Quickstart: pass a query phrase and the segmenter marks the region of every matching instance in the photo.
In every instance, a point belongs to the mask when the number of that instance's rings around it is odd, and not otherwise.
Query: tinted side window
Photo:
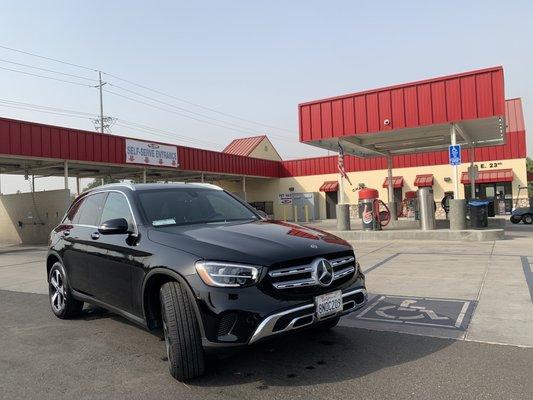
[[[133,218],[131,214],[130,208],[126,198],[124,195],[116,192],[110,192],[107,197],[103,210],[100,222],[101,223],[111,219],[123,218],[127,220],[131,228],[133,225]]]
[[[75,221],[79,220],[80,212],[80,208],[85,199],[81,199],[81,200],[75,203],[69,210],[63,222],[65,224],[71,224],[78,223]]]
[[[76,215],[74,223],[85,225],[95,226],[98,224],[103,205],[106,195],[105,193],[98,193],[100,194],[90,195],[85,198],[82,205],[80,207],[79,216],[79,220]]]

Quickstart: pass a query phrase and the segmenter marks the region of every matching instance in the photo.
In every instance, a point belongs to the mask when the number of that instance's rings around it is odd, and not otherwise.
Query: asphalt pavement
[[[210,361],[206,376],[183,384],[172,379],[168,373],[164,347],[159,335],[147,332],[114,315],[98,309],[91,309],[78,319],[67,321],[57,320],[50,311],[46,295],[0,291],[2,310],[0,364],[0,397],[4,399],[47,399],[55,398],[102,399],[386,399],[529,399],[533,390],[533,383],[530,377],[533,360],[533,349],[411,335],[391,332],[342,327],[323,333],[308,331],[274,340],[224,358]]]

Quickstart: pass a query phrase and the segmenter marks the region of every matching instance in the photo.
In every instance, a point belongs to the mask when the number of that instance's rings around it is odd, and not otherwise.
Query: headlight
[[[223,287],[240,287],[252,285],[256,283],[260,275],[261,267],[257,266],[238,264],[226,262],[204,261],[200,261],[195,264],[197,272],[204,283],[210,286]]]

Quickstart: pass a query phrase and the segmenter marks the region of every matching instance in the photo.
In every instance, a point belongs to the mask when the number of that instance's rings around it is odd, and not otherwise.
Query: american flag
[[[341,144],[339,142],[338,147],[338,168],[339,172],[341,175],[341,177],[345,178],[352,187],[352,184],[346,172],[344,164],[344,150]]]

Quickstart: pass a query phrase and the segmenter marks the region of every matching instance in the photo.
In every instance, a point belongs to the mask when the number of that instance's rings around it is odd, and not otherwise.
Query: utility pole
[[[103,86],[106,82],[102,82],[102,75],[101,71],[98,71],[99,75],[99,83],[98,87],[99,87],[100,107],[100,131],[103,135],[104,131],[104,124],[103,105]]]

